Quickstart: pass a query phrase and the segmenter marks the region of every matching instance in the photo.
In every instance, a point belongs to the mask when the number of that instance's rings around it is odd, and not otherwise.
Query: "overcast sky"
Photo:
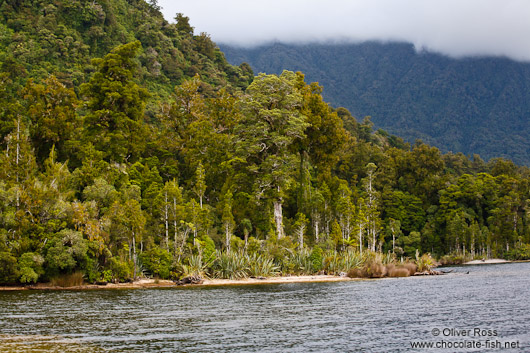
[[[174,22],[175,14],[180,12],[188,16],[196,33],[206,32],[218,43],[227,43],[245,46],[253,46],[272,41],[295,42],[360,41],[371,40],[412,42],[418,50],[426,49],[457,57],[477,55],[504,55],[517,60],[530,61],[530,0],[259,0],[158,0],[167,21]]]

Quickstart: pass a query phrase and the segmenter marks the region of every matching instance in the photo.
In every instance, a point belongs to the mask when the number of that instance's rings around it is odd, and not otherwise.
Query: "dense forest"
[[[283,71],[280,75],[254,75],[248,65],[230,66],[206,33],[195,34],[186,15],[176,14],[176,24],[165,22],[155,2],[110,0],[83,1],[79,0],[32,1],[8,0],[0,2],[0,138],[0,283],[34,283],[80,272],[88,282],[123,280],[145,275],[161,278],[178,278],[189,275],[227,277],[262,276],[297,273],[337,273],[355,268],[370,259],[394,263],[428,253],[448,261],[477,257],[529,258],[530,254],[530,170],[500,157],[485,163],[478,155],[470,159],[462,154],[443,154],[436,148],[417,141],[413,146],[381,130],[374,130],[370,119],[357,120],[344,108],[331,108],[322,97],[322,88],[316,83],[307,83],[302,72]]]
[[[519,164],[530,165],[530,145],[527,138],[530,133],[530,62],[517,62],[503,57],[476,57],[455,59],[425,51],[417,52],[412,44],[394,43],[365,42],[354,44],[318,44],[296,45],[277,43],[251,48],[242,48],[219,44],[230,63],[248,62],[255,71],[279,75],[284,69],[304,72],[308,81],[317,81],[324,86],[323,97],[333,105],[346,107],[353,115],[358,117],[371,116],[375,126],[397,135],[412,143],[417,139],[438,147],[443,151],[461,152],[468,156],[478,154],[486,160],[499,157],[508,158]]]

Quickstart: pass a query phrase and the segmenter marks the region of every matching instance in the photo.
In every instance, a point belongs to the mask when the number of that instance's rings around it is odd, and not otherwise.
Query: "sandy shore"
[[[484,260],[475,260],[464,263],[464,265],[469,265],[488,264],[494,264],[507,263],[512,262],[502,259],[488,259]]]
[[[274,277],[269,277],[261,279],[253,278],[249,278],[237,280],[223,279],[205,279],[202,284],[177,285],[172,281],[166,280],[144,279],[131,283],[122,283],[116,284],[110,283],[106,285],[96,285],[88,284],[80,286],[64,287],[51,286],[45,283],[41,283],[31,286],[8,286],[4,287],[0,286],[0,291],[29,290],[79,290],[102,289],[133,289],[162,288],[190,286],[195,287],[212,286],[235,285],[275,284],[288,283],[313,282],[329,282],[350,281],[357,280],[352,278],[326,275],[314,275],[312,276],[296,276]]]
[[[291,283],[310,282],[333,282],[348,281],[359,280],[357,279],[328,275],[314,275],[310,276],[296,276],[274,277],[268,277],[263,279],[251,278],[243,279],[239,280],[221,279],[216,279],[206,280],[200,285],[205,286],[236,285],[269,284]]]

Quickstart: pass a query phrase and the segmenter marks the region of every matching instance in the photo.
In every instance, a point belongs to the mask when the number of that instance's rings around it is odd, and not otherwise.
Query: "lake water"
[[[443,276],[412,277],[332,283],[309,283],[191,288],[74,291],[32,291],[0,292],[0,351],[37,350],[62,351],[66,348],[73,351],[192,352],[439,352],[530,352],[530,263],[451,267],[454,272]],[[412,344],[434,344],[433,349],[413,349]]]

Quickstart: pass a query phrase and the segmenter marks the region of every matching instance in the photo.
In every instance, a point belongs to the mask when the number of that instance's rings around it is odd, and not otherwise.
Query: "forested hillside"
[[[420,139],[445,151],[461,152],[469,156],[477,153],[486,160],[496,157],[504,157],[526,165],[530,165],[530,143],[527,138],[530,133],[530,63],[522,63],[503,58],[478,58],[452,59],[441,55],[425,52],[417,53],[411,44],[370,42],[360,44],[312,45],[290,45],[278,43],[248,49],[220,45],[231,63],[248,62],[255,71],[278,74],[284,70],[303,71],[309,81],[318,81],[324,88],[323,97],[334,106],[345,106],[357,117],[371,116],[375,126],[400,136],[411,142]]]
[[[195,35],[187,17],[178,14],[176,24],[165,23],[155,5],[139,1],[102,0],[88,1],[58,0],[54,2],[25,1],[1,1],[2,27],[0,71],[0,283],[31,283],[78,275],[90,282],[123,281],[143,275],[174,279],[189,275],[237,278],[247,276],[323,272],[335,274],[375,261],[396,262],[426,253],[460,259],[493,256],[520,258],[530,257],[530,171],[502,158],[485,163],[476,155],[471,161],[462,154],[442,154],[437,148],[421,143],[411,145],[381,130],[374,131],[369,118],[358,122],[345,108],[331,109],[321,96],[321,86],[306,82],[304,74],[285,71],[280,74],[252,76],[249,66],[231,67],[206,34]]]

